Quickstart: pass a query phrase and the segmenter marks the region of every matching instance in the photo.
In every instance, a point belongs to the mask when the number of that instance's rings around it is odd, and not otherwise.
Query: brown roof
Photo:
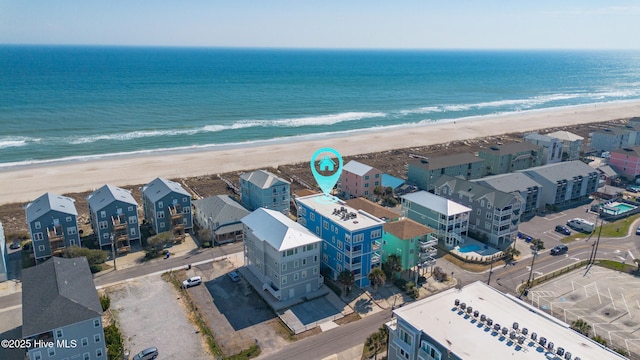
[[[509,143],[496,145],[485,149],[480,150],[480,153],[491,153],[501,155],[510,154],[514,154],[522,152],[531,151],[538,151],[541,147],[531,143],[527,142],[515,142]]]
[[[293,194],[297,197],[301,197],[318,194],[319,192],[313,190],[307,189],[303,189]]]
[[[383,219],[387,219],[392,220],[400,217],[400,214],[394,212],[382,206],[370,201],[365,198],[359,197],[345,201],[347,205],[353,208],[358,210],[362,210],[378,218]]]
[[[416,222],[410,219],[404,219],[393,222],[388,222],[383,225],[384,231],[392,234],[400,239],[406,240],[426,235],[436,231],[431,228]]]

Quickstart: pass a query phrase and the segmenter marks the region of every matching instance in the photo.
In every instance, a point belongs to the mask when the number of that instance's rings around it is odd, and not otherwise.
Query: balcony
[[[51,251],[53,255],[57,255],[63,251],[65,247],[63,230],[61,224],[51,228],[47,228],[47,234],[50,245]]]
[[[380,241],[374,240],[372,243],[372,249],[373,251],[377,251],[381,249],[381,245]]]
[[[421,250],[426,250],[429,248],[437,246],[438,240],[439,239],[430,236],[428,239],[423,239],[419,240],[419,243]]]
[[[173,223],[183,218],[183,215],[181,207],[178,203],[172,207],[170,206],[168,207],[170,214],[172,222]]]
[[[124,215],[122,214],[115,217],[112,216],[112,220],[113,226],[115,232],[124,231],[128,230],[127,229],[127,223]]]
[[[349,263],[345,263],[344,266],[344,268],[352,271],[357,269],[361,269],[361,267],[362,263],[360,262],[356,263],[352,263],[354,264]]]
[[[371,264],[379,264],[381,261],[381,256],[377,253],[373,253],[371,257]]]
[[[430,248],[426,249],[421,249],[420,253],[420,256],[424,256],[422,255],[433,257],[437,256],[437,249],[435,248]]]

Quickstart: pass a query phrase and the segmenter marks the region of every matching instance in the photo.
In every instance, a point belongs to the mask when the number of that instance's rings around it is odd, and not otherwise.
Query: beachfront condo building
[[[252,211],[261,208],[272,209],[288,215],[290,211],[290,182],[287,181],[265,170],[259,170],[248,173],[244,173],[240,175],[240,186],[242,203],[248,210]]]
[[[471,209],[454,201],[445,198],[425,191],[419,191],[401,196],[402,212],[406,217],[435,230],[435,235],[439,240],[440,244],[450,249],[463,243],[468,231],[469,221]]]
[[[72,246],[81,246],[80,236],[78,231],[77,212],[74,199],[48,192],[38,198],[26,206],[26,218],[32,241],[35,261],[43,260],[54,255],[59,255],[63,252],[65,248]]]
[[[631,131],[623,127],[612,127],[594,131],[590,135],[590,147],[599,153],[636,145],[635,142],[636,136],[635,131]]]
[[[320,273],[321,239],[304,227],[280,212],[268,209],[259,208],[242,219],[245,236],[244,249],[245,265],[258,280],[258,282],[249,281],[255,286],[259,283],[260,287],[256,289],[260,294],[266,291],[279,301],[285,301],[292,302],[320,289],[324,281]]]
[[[383,234],[381,255],[383,264],[392,253],[399,256],[402,271],[421,268],[425,269],[435,263],[435,257],[437,254],[437,248],[438,239],[434,236],[435,232],[434,230],[408,218],[404,218],[397,221],[387,222],[383,225]]]
[[[97,240],[101,248],[112,247],[119,254],[126,253],[131,250],[131,243],[135,241],[141,244],[140,228],[138,218],[138,205],[136,201],[132,196],[131,191],[110,185],[105,185],[88,196],[89,214],[90,222]]]
[[[106,359],[107,355],[102,320],[103,311],[87,260],[83,257],[70,259],[55,257],[39,265],[22,271],[22,338],[33,343],[38,339],[42,343],[53,342],[56,346],[34,346],[27,350],[27,358],[31,360],[60,359]]]
[[[599,182],[599,174],[597,170],[578,160],[564,162],[523,170],[522,172],[541,185],[542,189],[540,198],[541,206],[551,206],[559,208],[565,208],[574,206],[589,201],[589,196],[593,193],[597,191]]]
[[[469,153],[462,153],[450,155],[424,158],[408,163],[408,182],[415,185],[422,190],[432,191],[434,187],[433,184],[443,175],[462,177],[466,179],[477,179],[482,177],[485,173],[485,168],[484,159]]]
[[[569,161],[576,160],[580,159],[580,154],[583,148],[583,142],[584,138],[580,136],[567,131],[557,131],[550,133],[546,134],[546,135],[557,139],[562,142],[563,151],[562,158],[563,161]]]
[[[381,257],[380,252],[384,221],[364,211],[354,209],[341,200],[334,202],[327,202],[323,194],[318,194],[297,198],[298,222],[323,240],[322,245],[322,267],[329,273],[333,280],[337,280],[338,274],[344,270],[349,270],[354,274],[355,284],[360,287],[365,287],[369,285],[368,276],[372,268],[381,266]]]
[[[625,357],[572,329],[565,323],[551,317],[543,311],[528,305],[512,296],[503,293],[482,282],[478,281],[458,289],[454,288],[398,308],[393,311],[394,315],[392,320],[386,323],[389,332],[387,356],[389,360],[430,360],[505,359],[531,360],[550,359],[602,359],[621,360]]]
[[[520,217],[524,210],[524,199],[518,194],[512,194],[504,192],[473,182],[444,175],[435,184],[435,194],[456,202],[471,209],[469,220],[469,236],[498,248],[505,248],[515,241],[517,236]]]
[[[343,168],[339,180],[338,187],[340,195],[345,199],[364,197],[371,199],[375,196],[374,189],[378,186],[382,186],[382,172],[379,170],[368,165],[352,160],[347,163]]]
[[[193,225],[191,207],[191,195],[179,183],[162,178],[157,178],[142,188],[143,208],[145,219],[149,223],[156,234],[172,230],[175,240],[179,242],[184,240],[184,234],[186,230],[192,229]]]
[[[7,253],[6,240],[3,227],[2,222],[0,222],[0,282],[5,282],[8,278],[7,257]]]
[[[201,238],[202,241],[212,241],[217,245],[244,240],[243,229],[241,219],[248,215],[250,212],[234,199],[228,195],[218,195],[193,201],[194,211],[194,220],[200,229],[206,229],[209,231],[208,238]]]
[[[542,147],[525,141],[526,142],[501,144],[495,145],[488,148],[482,149],[478,152],[479,157],[484,158],[486,170],[484,174],[493,175],[508,173],[515,171],[543,165],[543,154]]]
[[[640,176],[640,146],[635,146],[633,147],[625,147],[621,149],[612,150],[610,153],[609,165],[621,176],[630,181],[633,181]]]
[[[546,135],[540,134],[535,132],[524,135],[524,140],[535,145],[542,147],[542,155],[543,159],[541,165],[556,163],[562,161],[563,144],[559,139]]]
[[[531,178],[520,172],[511,173],[485,177],[472,181],[506,193],[518,194],[524,199],[525,203],[523,214],[520,216],[525,218],[533,216],[540,210],[544,208],[544,204],[541,200],[541,196],[542,186]]]

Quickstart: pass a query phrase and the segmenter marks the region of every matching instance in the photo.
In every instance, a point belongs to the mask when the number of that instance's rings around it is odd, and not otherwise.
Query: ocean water
[[[169,150],[231,146],[273,141],[285,142],[305,137],[329,136],[338,133],[407,126],[460,118],[573,105],[640,99],[640,52],[532,51],[381,51],[244,49],[17,46],[0,46],[0,168],[28,164],[78,160],[121,154],[134,154]]]

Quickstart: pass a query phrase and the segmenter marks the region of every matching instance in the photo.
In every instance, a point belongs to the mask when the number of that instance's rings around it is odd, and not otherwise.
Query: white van
[[[594,231],[595,229],[595,224],[592,222],[579,218],[575,218],[568,221],[567,225],[574,229],[585,232],[590,233]]]

